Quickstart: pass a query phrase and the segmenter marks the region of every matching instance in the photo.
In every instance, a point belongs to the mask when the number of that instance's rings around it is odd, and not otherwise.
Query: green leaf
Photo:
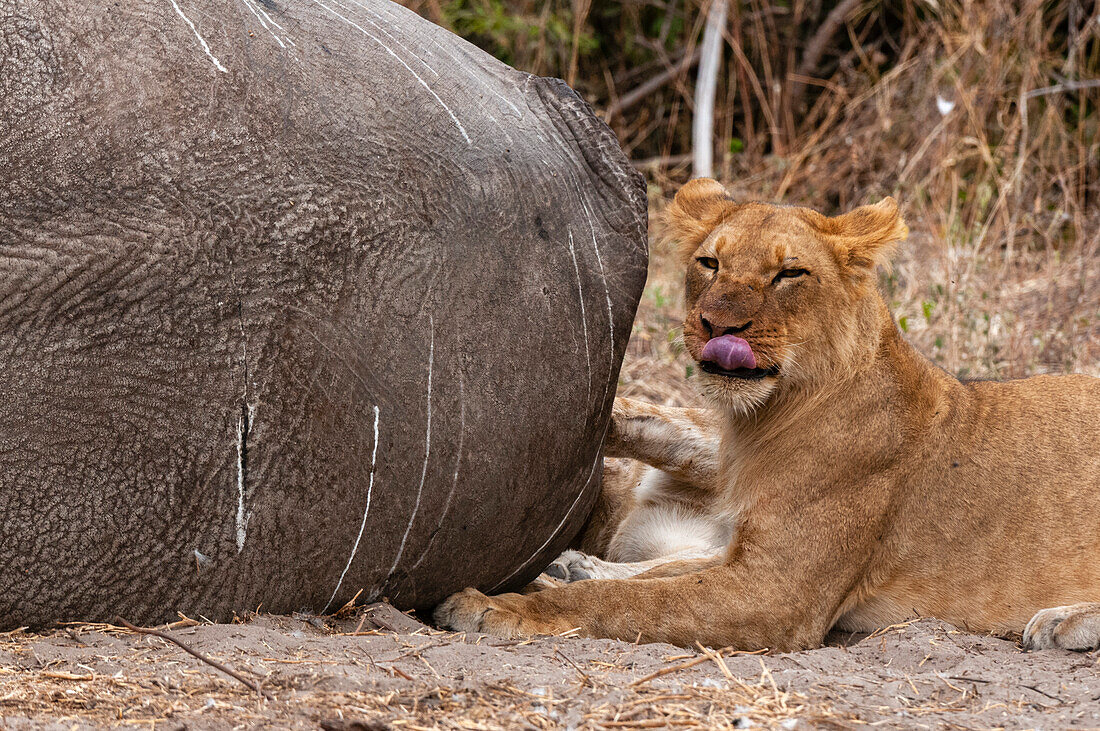
[[[909,333],[908,318],[905,316],[901,316],[898,321],[899,326],[903,332]]]
[[[730,138],[729,146],[731,154],[737,154],[741,153],[744,149],[744,143],[742,139],[737,137]]]
[[[930,322],[931,318],[934,308],[934,303],[927,301],[922,302],[922,307],[923,315],[926,321]]]

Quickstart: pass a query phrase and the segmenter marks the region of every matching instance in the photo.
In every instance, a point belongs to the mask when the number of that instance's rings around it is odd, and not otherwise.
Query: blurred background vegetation
[[[884,285],[902,325],[924,351],[960,375],[1001,377],[1070,369],[1100,371],[1100,1],[1078,0],[401,0],[404,4],[521,70],[565,78],[615,130],[625,151],[649,179],[655,212],[691,173],[693,99],[704,25],[711,2],[727,2],[713,127],[714,171],[735,196],[808,205],[832,213],[891,194],[899,198],[914,233]],[[654,271],[639,320],[641,336],[676,328],[679,274],[662,271],[664,249],[654,246]]]

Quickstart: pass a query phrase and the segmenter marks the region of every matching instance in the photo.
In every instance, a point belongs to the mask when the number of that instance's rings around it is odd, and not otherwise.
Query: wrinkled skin
[[[684,342],[699,365],[701,384],[713,403],[719,436],[717,477],[697,483],[700,513],[727,517],[736,530],[725,551],[713,557],[666,563],[634,579],[581,580],[530,594],[488,597],[471,589],[450,598],[435,611],[438,621],[453,628],[515,637],[572,630],[596,637],[786,651],[818,646],[830,628],[866,632],[918,616],[938,617],[975,632],[1023,633],[1028,646],[1086,649],[1100,641],[1100,381],[1081,375],[1039,377],[1002,383],[961,383],[920,355],[904,340],[874,285],[874,269],[908,233],[892,198],[831,219],[811,210],[731,202],[716,181],[696,180],[683,187],[669,211],[670,225],[680,244],[688,280]],[[616,453],[671,472],[714,455],[710,441],[683,427],[681,412],[616,404]],[[715,368],[705,355],[711,338],[738,337],[750,346],[761,370]],[[726,364],[750,362],[734,355]]]
[[[387,2],[209,2],[68,4],[46,0],[0,0],[0,436],[0,622],[4,627],[123,617],[151,623],[184,613],[226,620],[234,612],[336,609],[363,588],[359,601],[386,595],[403,607],[431,605],[470,582],[485,588],[520,586],[566,546],[598,492],[600,452],[622,354],[646,271],[645,190],[610,132],[563,83],[519,73],[400,7]]]

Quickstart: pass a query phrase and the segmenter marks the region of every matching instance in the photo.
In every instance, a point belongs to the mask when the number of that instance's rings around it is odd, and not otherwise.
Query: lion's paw
[[[1023,647],[1033,650],[1058,648],[1067,650],[1084,651],[1100,648],[1100,603],[1083,603],[1044,609],[1036,613],[1026,626],[1023,638]]]
[[[551,577],[566,582],[571,582],[596,578],[597,569],[595,560],[587,554],[574,550],[566,550],[543,572]]]
[[[434,619],[439,626],[459,631],[487,634],[510,639],[555,633],[552,628],[526,618],[522,612],[522,596],[513,594],[489,597],[474,589],[468,588],[461,592],[453,595],[437,607],[434,613]]]

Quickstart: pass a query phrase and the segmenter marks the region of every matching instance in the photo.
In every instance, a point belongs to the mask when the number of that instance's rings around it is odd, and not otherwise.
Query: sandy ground
[[[1100,667],[1096,656],[1058,651],[1024,653],[1010,640],[966,634],[938,621],[923,620],[864,637],[832,637],[830,646],[807,652],[769,656],[706,653],[668,646],[561,637],[522,642],[438,632],[382,604],[341,619],[262,615],[240,624],[203,624],[173,627],[170,634],[258,683],[266,698],[164,640],[103,625],[79,625],[43,634],[9,633],[0,644],[0,724],[5,728],[77,729],[121,724],[161,729],[274,728],[376,729],[387,728],[641,728],[696,727],[857,728],[868,724],[889,728],[1100,728]]]

